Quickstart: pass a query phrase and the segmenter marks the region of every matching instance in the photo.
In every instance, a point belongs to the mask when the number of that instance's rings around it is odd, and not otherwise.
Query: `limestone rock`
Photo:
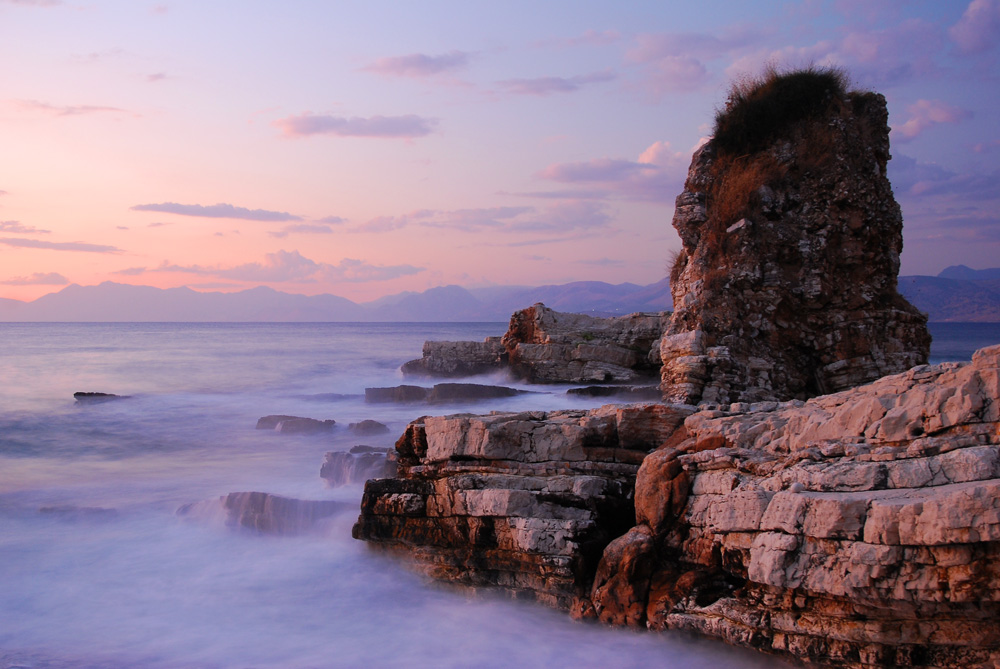
[[[401,369],[407,375],[442,376],[465,376],[501,370],[509,371],[519,378],[539,383],[632,383],[656,375],[660,365],[659,341],[667,321],[667,313],[635,314],[612,318],[601,318],[584,315],[557,312],[539,303],[512,314],[508,332],[501,337],[491,337],[482,342],[425,342],[422,358],[405,363]]]
[[[924,366],[857,388],[803,402],[740,403],[690,414],[669,445],[647,456],[638,473],[635,489],[637,527],[606,548],[591,595],[594,608],[610,621],[655,629],[684,629],[826,665],[857,667],[885,666],[986,667],[1000,661],[1000,433],[1000,345],[978,351],[972,363]]]
[[[902,238],[902,218],[886,175],[889,145],[885,99],[875,93],[852,93],[826,100],[821,116],[792,124],[755,151],[733,156],[711,140],[694,154],[683,193],[677,197],[673,223],[684,245],[671,274],[675,310],[661,342],[661,387],[669,400],[693,403],[720,403],[802,399],[851,387],[927,362],[930,341],[925,318],[896,292]]]
[[[678,425],[694,408],[610,406],[590,411],[496,413],[485,416],[461,415],[423,418],[411,424],[395,446],[399,462],[398,477],[368,481],[354,535],[382,547],[410,553],[433,576],[473,586],[490,586],[518,597],[526,597],[580,613],[587,611],[588,595],[598,559],[605,545],[633,524],[632,486],[639,463],[649,450],[659,445],[663,425]]]

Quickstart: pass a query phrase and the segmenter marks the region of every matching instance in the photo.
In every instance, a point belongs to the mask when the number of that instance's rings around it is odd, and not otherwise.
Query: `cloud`
[[[0,233],[19,234],[50,234],[52,231],[22,225],[17,221],[0,221]]]
[[[578,190],[532,193],[537,197],[575,197],[579,199],[611,199],[615,198],[672,204],[684,181],[690,153],[674,151],[669,142],[657,141],[646,148],[636,161],[622,159],[600,158],[582,162],[552,164],[535,175],[543,179],[560,183],[586,187]]]
[[[298,116],[292,116],[276,121],[272,124],[281,129],[285,137],[304,137],[314,135],[331,135],[341,137],[391,138],[413,139],[431,134],[437,124],[437,120],[424,118],[416,115],[357,117],[348,118],[305,113]]]
[[[23,248],[32,248],[54,250],[99,253],[120,253],[123,251],[113,246],[101,245],[79,242],[50,242],[38,240],[7,238],[0,238],[0,243],[9,246]]]
[[[131,267],[133,268],[128,268],[111,272],[113,274],[127,276],[136,276],[144,274],[148,271],[145,267]]]
[[[521,95],[529,95],[544,96],[556,93],[576,92],[586,85],[611,81],[617,78],[616,74],[609,70],[567,78],[557,77],[545,77],[529,79],[511,79],[498,82],[499,86],[510,93]]]
[[[433,212],[433,216],[423,212],[419,219],[422,225],[430,227],[449,228],[467,231],[474,231],[489,228],[502,228],[518,217],[534,211],[533,207],[493,207],[491,208],[476,208],[437,212]]]
[[[167,74],[163,72],[151,73],[153,74],[146,75],[145,79],[147,83],[155,83],[164,80],[168,78]]]
[[[418,53],[402,56],[380,58],[373,63],[361,69],[363,70],[386,76],[418,78],[423,78],[446,72],[464,68],[467,64],[472,54],[461,51],[451,51],[445,54],[433,56]]]
[[[904,142],[913,140],[933,125],[944,123],[957,123],[972,117],[972,113],[968,111],[939,100],[931,100],[921,99],[906,108],[910,118],[901,125],[893,128],[892,138],[897,141]]]
[[[35,273],[30,276],[24,277],[15,277],[4,281],[0,281],[0,284],[21,286],[28,285],[67,285],[71,282],[60,274],[52,272],[53,273]]]
[[[971,54],[987,51],[1000,42],[1000,0],[972,0],[967,7],[959,21],[948,30],[949,37],[953,40],[960,52]]]
[[[327,224],[336,225],[348,222],[348,219],[338,216],[328,216],[318,220],[318,222]]]
[[[167,203],[135,205],[129,209],[136,211],[149,211],[176,214],[186,216],[209,218],[221,218],[272,222],[293,221],[298,221],[302,218],[286,212],[280,212],[258,209],[253,210],[224,203],[207,206],[194,204],[190,205],[167,202]]]
[[[266,255],[263,262],[247,263],[231,267],[193,265],[183,266],[165,262],[156,268],[129,268],[115,273],[133,276],[150,272],[185,273],[248,282],[285,283],[314,283],[318,281],[356,283],[388,280],[425,271],[425,268],[408,265],[380,266],[354,259],[345,258],[338,264],[317,262],[303,256],[297,251],[280,250]]]
[[[29,6],[48,7],[57,6],[62,4],[62,0],[0,0],[0,4],[4,3],[9,4]]]
[[[333,234],[332,228],[328,225],[297,224],[288,226],[280,231],[272,231],[267,234],[277,238],[284,238],[291,234]]]
[[[133,116],[139,115],[121,108],[109,106],[87,105],[67,105],[59,106],[35,100],[17,100],[13,102],[19,107],[29,111],[36,111],[62,117],[65,116],[75,116],[99,113],[121,113]]]

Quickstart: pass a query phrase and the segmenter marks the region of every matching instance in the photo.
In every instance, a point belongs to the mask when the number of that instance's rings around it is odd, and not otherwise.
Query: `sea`
[[[425,414],[598,407],[605,400],[566,395],[566,386],[528,387],[498,375],[474,379],[542,392],[480,402],[445,404],[365,404],[364,388],[415,383],[400,376],[399,365],[419,356],[424,340],[479,340],[504,332],[504,323],[434,324],[352,324],[0,323],[0,668],[149,668],[498,667],[638,667],[695,668],[782,666],[775,658],[677,632],[643,633],[572,620],[564,613],[486,593],[473,593],[429,582],[406,564],[350,537],[362,486],[327,487],[318,474],[325,454],[359,445],[390,447],[409,421]],[[298,536],[271,536],[227,526],[218,515],[177,514],[182,507],[249,490],[302,499],[342,501],[346,510]],[[933,324],[932,362],[969,359],[976,348],[1000,342],[1000,324]],[[255,428],[259,416],[285,414],[338,421],[331,433],[293,436]],[[356,438],[345,426],[369,418],[388,425],[388,435]],[[74,391],[114,393],[128,398],[104,403],[76,403]]]

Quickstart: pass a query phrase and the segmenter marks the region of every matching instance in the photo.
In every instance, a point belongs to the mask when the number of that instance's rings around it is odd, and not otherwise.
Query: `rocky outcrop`
[[[663,442],[664,433],[681,422],[690,409],[654,405],[646,407],[608,407],[602,410],[510,413],[423,418],[410,424],[396,446],[399,463],[398,478],[367,481],[354,536],[379,546],[413,554],[431,576],[472,586],[491,586],[521,598],[535,599],[560,608],[586,609],[595,566],[605,545],[633,524],[632,488],[638,466],[649,450]]]
[[[255,429],[272,430],[284,434],[310,434],[330,432],[337,422],[331,419],[325,420],[285,415],[270,415],[259,418]]]
[[[362,484],[371,479],[393,477],[397,471],[397,460],[395,452],[390,449],[360,445],[352,447],[349,452],[330,452],[326,454],[324,462],[321,467],[320,476],[330,488],[353,484]]]
[[[670,445],[645,458],[636,480],[636,526],[606,548],[592,591],[592,602],[601,620],[654,629],[685,629],[724,638],[730,642],[788,654],[817,663],[844,666],[991,666],[1000,660],[1000,428],[1000,345],[978,352],[971,363],[919,367],[863,387],[802,402],[737,404],[689,415]]]
[[[828,92],[813,115],[789,124],[748,150],[724,149],[715,138],[694,154],[683,193],[677,198],[673,223],[684,245],[670,275],[675,310],[661,344],[662,388],[668,400],[695,403],[802,399],[851,387],[927,362],[930,341],[925,318],[896,292],[902,237],[902,217],[886,175],[889,147],[886,101],[878,94]]]
[[[413,555],[434,577],[474,586],[489,586],[611,623],[651,629],[684,629],[827,666],[989,666],[1000,661],[1000,410],[1000,345],[978,352],[971,362],[918,367],[859,388],[811,399],[695,407],[664,404],[609,406],[597,410],[425,418],[410,425],[396,447],[400,462],[398,478],[368,481],[354,537]]]
[[[505,370],[519,378],[536,383],[631,383],[656,375],[660,365],[659,340],[666,326],[668,314],[635,314],[611,318],[557,312],[539,303],[513,313],[507,333],[500,338],[491,337],[482,342],[425,342],[422,358],[405,363],[401,369],[408,375],[460,376]]]

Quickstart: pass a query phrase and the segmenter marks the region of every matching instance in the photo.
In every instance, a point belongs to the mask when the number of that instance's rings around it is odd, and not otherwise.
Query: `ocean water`
[[[567,397],[564,387],[531,388],[545,392],[480,403],[432,406],[364,404],[364,387],[400,385],[399,364],[419,355],[424,339],[478,340],[503,332],[505,324],[0,324],[0,667],[189,667],[196,668],[253,667],[772,667],[776,659],[677,633],[645,634],[577,622],[547,608],[436,586],[350,536],[362,486],[326,487],[318,475],[324,454],[358,445],[391,446],[408,421],[426,413],[595,407],[603,400]],[[302,536],[267,536],[233,529],[209,516],[177,516],[179,507],[240,491],[260,491],[303,499],[342,501],[348,509]],[[938,359],[968,359],[974,347],[1000,341],[1000,328],[960,327],[934,328]],[[254,429],[258,417],[283,413],[338,421],[331,434],[292,436]],[[343,426],[368,418],[388,424],[387,436],[357,438]],[[130,398],[101,404],[78,405],[71,396],[77,391],[110,392]],[[479,382],[513,384],[506,379],[486,377]]]

